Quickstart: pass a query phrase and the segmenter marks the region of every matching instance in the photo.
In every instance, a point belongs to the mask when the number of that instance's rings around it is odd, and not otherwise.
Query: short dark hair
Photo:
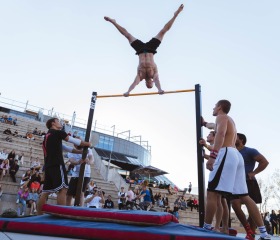
[[[219,100],[217,104],[219,106],[221,106],[221,108],[224,113],[228,113],[229,112],[231,107],[231,103],[227,100]]]
[[[237,133],[238,138],[242,141],[243,145],[245,145],[247,141],[247,139],[245,135],[241,133]]]
[[[52,126],[52,123],[56,121],[54,120],[58,120],[58,118],[51,118],[46,122],[46,126],[49,130]]]

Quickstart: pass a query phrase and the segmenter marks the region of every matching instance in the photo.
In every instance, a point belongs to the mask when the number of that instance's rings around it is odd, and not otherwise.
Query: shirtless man
[[[139,64],[137,70],[137,74],[133,82],[126,93],[123,94],[126,98],[129,94],[144,78],[146,83],[147,88],[152,88],[154,83],[158,90],[159,95],[165,93],[161,88],[157,66],[154,61],[154,57],[153,55],[157,53],[156,49],[158,48],[166,32],[170,29],[178,15],[183,9],[185,5],[181,4],[177,11],[176,11],[171,19],[157,35],[148,42],[144,43],[133,36],[124,28],[118,24],[115,20],[108,17],[104,17],[105,20],[110,22],[117,28],[119,32],[127,38],[131,46],[135,49],[136,53],[139,57]]]
[[[232,118],[227,115],[230,110],[231,104],[228,100],[219,100],[213,109],[213,116],[216,116],[216,133],[213,148],[210,153],[210,157],[206,164],[206,168],[210,170],[207,193],[207,198],[205,219],[204,228],[210,230],[212,229],[212,223],[214,215],[216,212],[218,198],[218,194],[223,193],[238,195],[241,201],[245,204],[250,215],[259,229],[261,235],[259,239],[271,239],[267,232],[257,206],[255,202],[249,197],[248,192],[244,167],[244,161],[241,155],[238,151],[235,146],[237,135],[235,124]]]

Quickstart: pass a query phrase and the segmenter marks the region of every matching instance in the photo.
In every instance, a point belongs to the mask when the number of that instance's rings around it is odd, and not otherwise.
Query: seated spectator
[[[23,152],[17,156],[17,158],[23,167],[24,161],[24,153]]]
[[[124,187],[121,187],[121,191],[119,192],[118,193],[118,204],[119,210],[124,209],[122,208],[126,205],[127,195],[125,191],[124,192]]]
[[[14,126],[18,126],[17,123],[17,118],[14,118],[13,120],[13,124]]]
[[[31,140],[35,140],[35,139],[32,133],[31,132],[27,132],[25,137],[23,137]]]
[[[38,131],[37,126],[33,131],[32,133],[35,135],[38,135]]]
[[[9,128],[7,128],[7,129],[3,131],[3,133],[8,135],[12,135],[11,129]]]
[[[31,192],[29,192],[29,194],[27,198],[27,201],[28,207],[32,208],[30,210],[30,215],[33,215],[37,213],[37,202],[39,198],[39,196],[35,188],[31,188]]]
[[[113,209],[114,208],[114,204],[111,198],[111,195],[108,195],[108,198],[105,200],[104,207],[105,208],[111,209],[109,208]]]
[[[198,201],[195,197],[193,200],[193,205],[194,209],[198,210]]]
[[[25,185],[26,187],[31,177],[31,170],[27,170],[26,173],[23,174],[21,180],[20,185],[22,186]]]
[[[89,183],[85,192],[85,196],[86,196],[91,193],[93,193],[94,189],[97,188],[97,187],[93,179],[91,179]]]
[[[85,204],[87,204],[87,207],[92,208],[100,208],[100,204],[104,204],[105,203],[104,196],[103,192],[101,191],[94,191],[94,193],[90,193],[86,198],[85,200]]]
[[[16,129],[12,135],[15,137],[18,137],[18,131]]]
[[[10,115],[7,119],[7,122],[5,123],[12,124],[13,124],[13,119]]]
[[[169,206],[168,196],[167,198],[166,194],[165,193],[163,198],[162,199],[164,208],[165,207]]]
[[[173,213],[169,206],[167,206],[164,211],[165,212],[172,214],[173,214]]]
[[[3,115],[4,123],[7,123],[8,116],[7,115]]]
[[[192,210],[194,206],[194,205],[193,201],[192,196],[190,196],[187,201],[187,206],[191,208],[191,212]]]
[[[7,174],[10,166],[9,165],[9,160],[7,159],[5,160],[4,160],[0,166],[0,181],[2,181],[4,175],[5,176]]]
[[[39,158],[40,157],[36,157],[34,161],[31,162],[31,168],[34,168],[36,171],[41,169],[41,164]]]
[[[38,170],[36,170],[35,174],[31,175],[30,181],[29,182],[27,186],[31,189],[33,188],[36,189],[37,192],[40,187],[41,182],[41,178],[40,174]]]
[[[9,158],[10,164],[13,164],[11,162],[14,161],[14,160],[16,156],[15,150],[11,150],[11,151],[8,155],[8,160]]]
[[[18,205],[18,215],[24,216],[25,215],[26,207],[26,201],[29,194],[29,188],[27,187],[24,189],[19,189],[16,202],[18,204],[21,204],[22,206],[21,208],[20,205]]]
[[[41,135],[43,138],[46,134],[46,132],[44,131],[43,132],[42,130]]]
[[[3,114],[0,118],[0,122],[3,123],[5,123],[4,115]]]
[[[0,165],[3,161],[4,160],[8,158],[8,154],[6,149],[2,149],[4,150],[0,151]]]
[[[133,209],[133,200],[135,199],[135,195],[133,191],[131,186],[128,187],[127,197],[126,206],[131,209]]]
[[[169,184],[167,188],[169,195],[173,195],[172,190],[171,184],[170,186]]]
[[[177,204],[174,204],[173,211],[172,212],[174,216],[178,219],[179,219],[179,208]]]
[[[10,177],[12,178],[13,182],[16,182],[16,178],[15,176],[19,168],[18,161],[19,160],[15,160],[14,159],[13,164],[11,164],[9,171]]]

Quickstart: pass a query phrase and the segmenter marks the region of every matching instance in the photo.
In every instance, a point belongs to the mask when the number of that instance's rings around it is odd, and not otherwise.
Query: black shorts
[[[248,193],[251,198],[258,204],[258,203],[262,203],[262,198],[259,186],[257,180],[246,180],[248,189]]]
[[[57,166],[49,167],[45,168],[45,176],[43,188],[42,192],[47,192],[52,193],[57,192],[63,188],[68,188],[68,181],[65,165],[61,165]]]
[[[76,194],[78,182],[79,178],[77,177],[71,177],[69,184],[69,188],[67,192],[67,195],[71,196],[75,196]],[[85,191],[87,186],[90,181],[90,177],[84,177],[83,185],[82,190],[83,194]]]
[[[255,180],[246,180],[248,190],[248,194],[253,201],[258,204],[261,203],[262,203],[262,198],[259,186],[257,180],[253,179]],[[239,199],[239,196],[235,195],[232,195],[230,200]]]
[[[149,42],[145,43],[137,39],[131,43],[132,49],[133,47],[136,52],[136,55],[138,55],[142,53],[151,53],[155,54],[157,53],[156,49],[158,48],[161,43],[161,41],[156,38],[152,38]]]

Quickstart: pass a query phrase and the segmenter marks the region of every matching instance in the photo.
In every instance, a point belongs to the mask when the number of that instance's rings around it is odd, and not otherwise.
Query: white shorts
[[[246,182],[246,178],[244,165],[244,161],[242,156],[236,148],[230,147],[225,147],[220,149],[218,155],[216,159],[213,167],[213,171],[210,172],[209,176],[208,187],[207,191],[214,191],[224,193],[228,193],[236,195],[248,195],[248,191]]]

